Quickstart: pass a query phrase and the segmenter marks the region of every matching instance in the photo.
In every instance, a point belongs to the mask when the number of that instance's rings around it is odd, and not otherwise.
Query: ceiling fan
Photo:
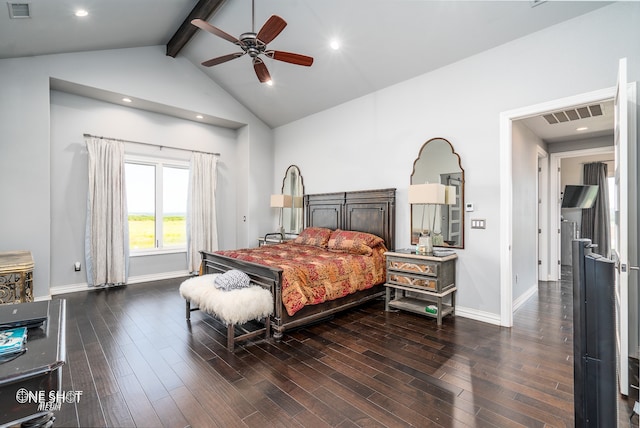
[[[313,62],[313,58],[308,56],[295,53],[272,50],[267,50],[267,44],[274,40],[283,30],[287,24],[282,18],[276,15],[271,16],[257,33],[255,31],[255,18],[254,3],[252,0],[252,31],[244,33],[237,38],[225,32],[201,19],[195,19],[191,21],[193,25],[239,46],[243,51],[221,56],[202,62],[202,65],[208,67],[220,64],[248,54],[252,59],[254,70],[260,82],[267,83],[271,81],[269,72],[264,62],[260,56],[263,55],[269,58],[297,65],[306,66],[311,66]]]

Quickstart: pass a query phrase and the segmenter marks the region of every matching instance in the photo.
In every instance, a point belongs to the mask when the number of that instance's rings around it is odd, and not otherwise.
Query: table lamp
[[[283,208],[292,208],[292,196],[283,194],[272,194],[270,201],[270,206],[273,208],[280,208],[279,219],[279,231],[284,238],[283,215]]]
[[[433,254],[433,247],[431,237],[431,233],[435,225],[435,211],[434,214],[434,224],[430,230],[425,230],[424,225],[425,213],[427,213],[427,224],[430,224],[429,213],[429,205],[445,204],[447,191],[444,185],[437,183],[420,184],[410,185],[408,192],[409,203],[412,205],[424,205],[421,226],[421,231],[417,248],[417,252],[424,254]]]

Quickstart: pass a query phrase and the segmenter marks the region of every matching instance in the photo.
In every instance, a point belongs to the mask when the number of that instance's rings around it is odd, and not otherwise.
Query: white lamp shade
[[[445,202],[446,191],[444,185],[437,183],[427,183],[425,184],[420,184],[410,185],[408,192],[409,204],[444,204]]]
[[[454,186],[446,186],[445,199],[445,204],[449,205],[453,205],[456,204],[456,187]]]
[[[270,204],[271,207],[278,208],[288,208],[292,207],[292,196],[290,195],[278,194],[273,194],[275,195],[271,195]]]

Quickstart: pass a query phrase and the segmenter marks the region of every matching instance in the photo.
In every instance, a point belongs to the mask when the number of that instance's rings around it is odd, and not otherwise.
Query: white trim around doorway
[[[550,230],[560,230],[561,226],[560,222],[561,214],[561,176],[560,169],[562,159],[603,154],[609,154],[614,155],[614,146],[608,147],[599,147],[562,152],[552,153],[550,157],[550,189],[549,193],[550,201],[556,201],[550,204]],[[560,253],[561,241],[559,237],[559,233],[549,235],[549,245],[550,251],[549,256],[549,260],[560,260]],[[560,266],[557,262],[554,269],[550,270],[550,275],[549,280],[556,281],[560,279]]]
[[[612,99],[615,94],[615,87],[604,89],[507,111],[500,113],[500,235],[499,239],[500,257],[500,312],[500,325],[506,327],[513,327],[513,293],[511,281],[512,269],[512,224],[513,214],[512,199],[512,121],[542,114],[551,111],[564,109],[569,107]]]

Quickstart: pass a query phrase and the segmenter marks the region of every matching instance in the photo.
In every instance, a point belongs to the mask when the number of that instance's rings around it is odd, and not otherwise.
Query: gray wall
[[[233,223],[221,226],[234,229],[237,246],[254,245],[256,237],[274,228],[278,220],[269,207],[268,196],[280,189],[282,174],[291,163],[300,166],[307,193],[397,187],[397,248],[408,247],[410,236],[407,190],[412,163],[423,143],[433,137],[447,138],[461,156],[466,178],[465,201],[475,203],[476,212],[466,214],[465,249],[458,251],[458,301],[461,314],[497,321],[500,310],[500,255],[507,250],[499,246],[500,229],[499,122],[500,112],[614,86],[619,58],[628,57],[629,81],[640,81],[640,4],[632,2],[617,3],[431,72],[276,129],[272,131],[186,59],[165,57],[163,46],[0,60],[0,157],[3,163],[0,196],[12,206],[0,211],[0,250],[28,249],[33,252],[36,265],[35,294],[39,297],[48,295],[51,269],[51,164],[50,77],[247,124],[237,131],[237,164],[231,167],[236,177]],[[486,218],[487,230],[469,230],[469,218]]]
[[[236,242],[234,228],[224,227],[235,222],[234,208],[236,181],[233,166],[237,164],[236,153],[236,131],[140,110],[57,91],[52,91],[50,100],[51,108],[51,259],[51,288],[86,283],[85,272],[74,272],[73,261],[81,261],[84,266],[84,243],[87,185],[87,152],[83,137],[84,133],[149,143],[166,147],[161,150],[150,146],[126,144],[126,152],[132,154],[144,154],[188,160],[191,152],[166,148],[172,147],[220,153],[216,196],[219,206],[218,212],[219,244],[222,248],[232,248]],[[176,273],[187,274],[186,252],[181,253],[130,257],[130,280],[142,276],[158,276]]]
[[[301,167],[307,193],[393,187],[397,188],[397,248],[409,247],[410,234],[407,189],[413,161],[423,143],[434,136],[448,139],[460,155],[465,174],[465,201],[475,204],[475,212],[465,214],[465,250],[459,250],[457,278],[459,314],[499,323],[501,255],[510,249],[500,247],[500,212],[500,113],[615,86],[619,59],[627,56],[629,81],[640,81],[640,3],[624,2],[613,4],[426,74],[275,129],[275,171],[284,171],[287,165],[294,163]],[[469,229],[470,218],[486,218],[486,230]],[[512,252],[513,261],[529,255]]]
[[[61,216],[53,212],[52,197],[52,152],[51,123],[50,78],[57,79],[87,88],[123,95],[169,107],[200,113],[245,125],[237,132],[236,155],[229,154],[224,162],[235,158],[236,164],[228,164],[226,173],[234,176],[226,183],[233,187],[224,201],[229,209],[228,216],[220,226],[227,248],[255,244],[255,237],[271,229],[277,220],[270,210],[268,203],[249,205],[244,200],[256,201],[272,192],[273,164],[273,132],[243,106],[213,82],[195,66],[185,59],[166,57],[163,45],[152,47],[76,53],[0,60],[0,132],[0,158],[5,166],[0,181],[0,197],[13,207],[0,210],[0,251],[22,249],[31,251],[35,261],[34,292],[36,298],[47,298],[50,292],[53,253],[52,234],[58,238],[52,219]],[[68,162],[74,162],[66,156],[80,156],[78,149],[82,132],[92,132],[79,126],[80,135],[66,136],[60,143],[72,152],[60,154]],[[135,127],[121,128],[119,138],[147,141],[150,133],[157,135],[163,131],[162,124],[154,131],[146,128],[144,135]],[[76,246],[72,245],[68,255],[55,256],[56,269],[66,270],[70,262],[77,260]],[[103,130],[100,135],[114,135],[109,130],[119,125],[104,123],[93,128]],[[76,281],[78,278],[63,279],[66,273],[56,272],[56,282]],[[68,221],[74,224],[80,221],[79,214],[74,212]],[[76,226],[66,225],[69,231]]]
[[[525,126],[518,122],[513,122],[512,139],[513,143],[512,150],[512,181],[513,191],[512,202],[513,206],[512,233],[513,238],[512,249],[513,256],[512,267],[513,300],[516,301],[534,287],[537,289],[538,270],[537,233],[538,226],[536,214],[538,210],[537,195],[538,173],[538,154],[537,147],[546,145]]]

